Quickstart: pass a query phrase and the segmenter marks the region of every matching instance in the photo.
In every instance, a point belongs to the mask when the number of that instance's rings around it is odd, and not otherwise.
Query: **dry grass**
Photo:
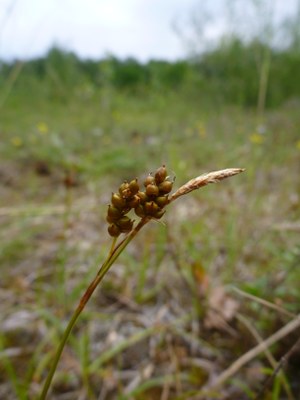
[[[227,169],[216,171],[204,174],[192,179],[182,186],[172,194],[170,198],[170,202],[174,201],[179,197],[189,193],[200,188],[212,183],[217,183],[221,181],[226,178],[231,177],[245,171],[245,169],[239,168],[231,168]]]

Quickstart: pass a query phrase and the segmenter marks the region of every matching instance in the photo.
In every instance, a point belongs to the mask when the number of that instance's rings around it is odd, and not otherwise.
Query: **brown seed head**
[[[208,173],[191,180],[181,187],[171,195],[167,195],[172,191],[173,183],[167,175],[167,171],[164,165],[157,169],[154,176],[150,173],[144,181],[145,191],[140,191],[137,179],[134,179],[129,183],[125,181],[119,188],[119,193],[113,193],[111,199],[111,203],[108,207],[106,218],[109,224],[108,231],[111,236],[116,237],[122,233],[132,232],[134,221],[125,215],[128,212],[133,208],[136,215],[141,218],[146,218],[146,222],[152,218],[159,219],[163,216],[165,212],[164,207],[181,196],[208,184],[218,182],[223,179],[238,174],[244,169],[234,168]]]

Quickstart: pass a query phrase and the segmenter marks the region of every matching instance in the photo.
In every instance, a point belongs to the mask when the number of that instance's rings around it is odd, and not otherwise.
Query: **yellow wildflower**
[[[44,122],[40,122],[37,124],[37,128],[40,134],[45,135],[48,133],[49,129],[48,125]]]
[[[296,146],[299,151],[300,149],[300,140],[299,140],[296,142]]]
[[[262,135],[255,132],[251,135],[250,136],[250,141],[254,144],[258,144],[258,145],[263,143],[265,139]]]
[[[197,125],[197,130],[200,137],[201,138],[205,138],[206,136],[206,130],[204,124],[203,125],[200,121]]]
[[[19,137],[13,137],[11,140],[12,145],[16,147],[21,147],[23,143],[22,139]]]

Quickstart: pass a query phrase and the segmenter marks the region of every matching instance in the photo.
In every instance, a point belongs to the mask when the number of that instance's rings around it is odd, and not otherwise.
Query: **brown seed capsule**
[[[108,217],[111,221],[115,221],[118,220],[121,216],[122,215],[121,211],[117,208],[111,205],[108,206],[107,215],[107,219]]]
[[[115,237],[119,236],[121,232],[119,228],[116,224],[112,223],[112,224],[108,226],[108,233],[111,235],[109,236]]]
[[[150,173],[146,178],[144,182],[144,186],[146,187],[150,184],[155,184],[155,179]]]
[[[129,188],[122,191],[122,197],[127,200],[128,199],[130,199],[132,195],[132,194]]]
[[[168,201],[169,201],[167,196],[160,196],[155,199],[156,204],[161,208],[165,207],[168,203]]]
[[[113,192],[111,199],[112,205],[121,210],[126,206],[126,201],[122,198],[120,194],[114,193]]]
[[[165,214],[166,210],[161,210],[161,209],[159,210],[153,214],[153,217],[157,219],[159,219]]]
[[[157,184],[159,184],[165,180],[167,175],[167,171],[165,167],[165,165],[161,166],[163,167],[158,168],[155,174],[155,180]]]
[[[167,180],[163,181],[163,182],[159,184],[158,189],[159,187],[159,194],[168,194],[172,189],[173,183]]]
[[[159,190],[156,184],[149,184],[148,186],[147,184],[146,190],[146,194],[150,197],[154,197],[158,196],[159,192]]]
[[[132,196],[134,197],[127,202],[129,203],[127,203],[130,208],[136,208],[140,203],[140,197],[136,195],[134,196]]]
[[[116,221],[118,219],[112,218],[108,215],[106,217],[106,221],[110,224]]]
[[[129,193],[130,195],[129,184],[127,181],[125,181],[120,185],[119,190],[119,192],[121,196],[121,197],[125,198],[126,193]]]
[[[147,202],[148,198],[145,192],[143,192],[139,191],[137,194],[137,195],[140,199],[140,204],[143,204],[146,200]]]
[[[159,210],[159,206],[153,201],[149,202],[146,202],[144,206],[144,208],[146,215],[148,215],[152,216]]]
[[[137,178],[133,180],[129,183],[129,190],[130,190],[132,195],[135,195],[139,190],[139,186]]]
[[[146,216],[144,209],[142,205],[138,205],[135,209],[135,212],[138,217],[142,218]]]
[[[129,183],[126,181],[125,181],[120,185],[119,190],[121,192],[124,190],[129,188]]]
[[[124,216],[117,221],[117,225],[122,233],[128,232],[131,231],[133,225],[133,221],[129,218],[126,216]]]

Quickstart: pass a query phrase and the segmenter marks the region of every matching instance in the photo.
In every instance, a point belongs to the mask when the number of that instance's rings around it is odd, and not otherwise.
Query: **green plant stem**
[[[97,287],[114,262],[130,242],[137,234],[140,230],[151,218],[146,217],[142,218],[135,228],[115,247],[116,239],[114,240],[107,259],[102,265],[99,270],[97,274],[86,290],[81,299],[66,328],[56,353],[48,375],[46,380],[39,400],[45,400],[54,375],[63,350],[65,345],[72,330],[78,318]]]

